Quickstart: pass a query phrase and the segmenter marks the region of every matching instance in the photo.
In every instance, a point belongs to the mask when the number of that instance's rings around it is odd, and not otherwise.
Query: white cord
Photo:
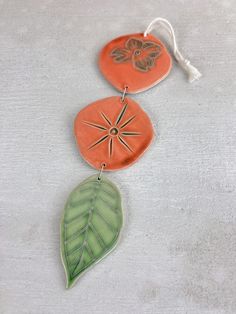
[[[180,52],[177,45],[174,30],[172,26],[168,20],[158,17],[160,18],[155,18],[148,26],[145,32],[144,33],[144,37],[146,37],[154,28],[158,26],[158,24],[162,27],[168,32],[171,37],[173,49],[173,53],[175,57],[175,58],[181,67],[185,70],[188,75],[189,82],[194,82],[192,81],[197,80],[203,75],[192,65],[191,65],[190,61],[184,58],[182,54]]]

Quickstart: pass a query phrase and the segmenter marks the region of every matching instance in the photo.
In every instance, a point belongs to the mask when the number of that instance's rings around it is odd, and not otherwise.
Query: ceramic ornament
[[[99,60],[99,66],[101,71],[107,80],[116,88],[123,93],[124,87],[124,82],[127,84],[129,93],[136,93],[144,91],[157,84],[169,74],[172,64],[172,60],[167,50],[160,40],[151,35],[144,38],[144,34],[131,34],[114,39],[110,42],[102,49]]]
[[[72,287],[79,277],[114,249],[118,242],[122,228],[123,219],[121,195],[116,185],[105,177],[104,172],[121,170],[130,166],[139,160],[151,144],[154,134],[152,123],[148,115],[139,104],[126,95],[142,92],[156,85],[169,75],[172,65],[172,58],[165,46],[159,39],[149,33],[157,26],[164,28],[170,34],[174,58],[189,76],[189,82],[200,78],[200,72],[183,57],[177,46],[174,31],[170,23],[162,18],[157,18],[151,22],[144,33],[136,33],[119,37],[106,44],[99,55],[99,67],[101,72],[108,81],[112,85],[122,94],[98,100],[88,105],[77,114],[74,125],[75,138],[81,155],[90,166],[96,169],[98,173],[80,183],[70,195],[66,203],[61,223],[61,255],[67,279],[67,288]]]
[[[122,103],[120,96],[111,97],[99,100],[87,106],[79,112],[75,120],[75,134],[80,152],[84,159],[93,167],[100,170],[101,164],[105,164],[104,168],[108,171],[117,170],[128,167],[138,160],[151,143],[154,133],[151,121],[147,114],[135,101],[130,98],[126,97]]]

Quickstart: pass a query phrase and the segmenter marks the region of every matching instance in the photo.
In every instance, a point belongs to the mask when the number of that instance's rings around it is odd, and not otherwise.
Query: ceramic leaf
[[[65,207],[63,218],[61,224],[61,254],[67,278],[67,288],[71,287],[80,276],[93,265],[104,257],[116,246],[121,229],[123,220],[121,204],[121,197],[117,188],[114,184],[104,177],[99,180],[97,174],[82,182],[70,195]]]

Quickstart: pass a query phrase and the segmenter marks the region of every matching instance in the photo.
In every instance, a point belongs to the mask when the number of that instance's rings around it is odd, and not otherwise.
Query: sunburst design
[[[114,124],[108,116],[104,112],[100,112],[100,115],[103,120],[103,122],[96,123],[88,121],[83,121],[83,123],[90,127],[95,128],[105,133],[94,142],[89,145],[88,149],[96,148],[97,147],[104,142],[108,142],[108,149],[109,157],[111,157],[113,153],[114,149],[115,139],[117,139],[122,146],[129,152],[133,152],[133,150],[129,143],[124,139],[125,137],[140,136],[142,133],[133,131],[128,131],[124,128],[132,123],[135,119],[137,115],[134,115],[125,120],[125,115],[128,105],[126,102],[115,120]],[[102,124],[105,122],[105,125]]]

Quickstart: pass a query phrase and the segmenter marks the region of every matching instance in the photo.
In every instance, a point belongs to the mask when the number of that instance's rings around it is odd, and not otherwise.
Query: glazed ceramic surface
[[[99,100],[87,106],[79,112],[75,120],[75,135],[81,154],[86,161],[96,169],[100,169],[103,164],[105,165],[104,170],[115,170],[124,168],[129,166],[135,162],[141,156],[151,143],[154,133],[151,121],[148,116],[140,106],[136,102],[129,98],[125,98],[124,102],[121,101],[121,98],[116,96]]]
[[[120,91],[123,91],[126,85],[128,88],[128,93],[137,93],[146,90],[155,85],[162,80],[169,74],[172,64],[172,60],[167,50],[161,41],[149,33],[146,37],[141,33],[137,34],[131,34],[117,38],[108,43],[101,51],[99,59],[99,66],[101,71],[107,80],[116,88]]]
[[[67,201],[61,225],[61,254],[67,278],[67,288],[71,287],[78,278],[82,274],[95,263],[99,261],[113,249],[117,243],[121,229],[123,220],[120,194],[116,186],[110,181],[103,176],[98,181],[98,176],[95,175],[82,182],[71,194]]]

